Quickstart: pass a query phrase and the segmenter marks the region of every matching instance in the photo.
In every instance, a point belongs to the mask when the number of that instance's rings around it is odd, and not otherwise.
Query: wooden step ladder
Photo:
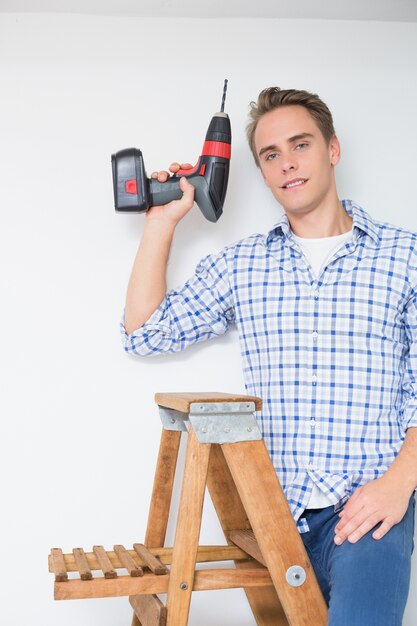
[[[312,568],[256,422],[255,411],[261,409],[261,400],[256,397],[217,393],[162,393],[155,396],[163,426],[145,541],[128,550],[123,545],[115,545],[113,551],[105,551],[102,546],[94,546],[90,553],[76,547],[71,554],[63,554],[61,549],[52,549],[49,559],[49,570],[55,574],[55,600],[128,596],[134,611],[132,626],[187,626],[192,591],[234,588],[244,588],[258,626],[325,626],[327,622],[327,609]],[[164,547],[180,441],[183,433],[188,433],[188,438],[174,546]],[[206,484],[228,543],[224,546],[198,546]],[[196,570],[196,562],[234,561],[234,567]],[[166,607],[156,594],[167,594]],[[78,572],[77,578],[68,577],[68,572]],[[93,576],[94,571],[100,572],[100,576]]]

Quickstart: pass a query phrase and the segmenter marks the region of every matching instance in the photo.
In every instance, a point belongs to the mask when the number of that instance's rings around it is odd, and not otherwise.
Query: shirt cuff
[[[404,432],[409,428],[412,427],[417,427],[417,407],[408,407],[404,413],[402,419],[402,425]]]
[[[147,355],[155,352],[155,348],[148,341],[157,334],[160,338],[169,339],[171,335],[171,329],[166,319],[166,306],[164,300],[161,304],[144,324],[139,328],[134,330],[128,334],[125,327],[125,314],[124,310],[120,325],[120,332],[125,351],[128,352],[141,355]]]

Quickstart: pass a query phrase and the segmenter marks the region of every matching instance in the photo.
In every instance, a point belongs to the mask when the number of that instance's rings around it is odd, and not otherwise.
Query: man
[[[175,227],[193,205],[193,187],[181,179],[182,199],[150,210],[130,280],[125,311],[125,350],[140,355],[182,350],[192,343],[224,333],[233,322],[238,327],[247,392],[264,398],[264,407],[259,420],[266,443],[329,608],[329,626],[400,626],[408,593],[414,522],[414,491],[417,485],[417,259],[415,234],[373,220],[353,202],[338,200],[334,170],[340,158],[340,147],[327,106],[315,95],[304,91],[269,88],[260,93],[257,104],[252,103],[248,133],[249,144],[267,185],[286,214],[266,236],[254,235],[202,260],[194,276],[180,289],[166,293],[166,265]],[[167,172],[154,173],[163,182]]]

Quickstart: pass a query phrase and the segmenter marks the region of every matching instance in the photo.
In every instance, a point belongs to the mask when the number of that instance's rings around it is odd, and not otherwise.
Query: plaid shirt
[[[417,427],[417,234],[372,220],[363,209],[346,199],[342,206],[353,219],[352,238],[337,249],[317,278],[294,240],[285,214],[267,235],[256,234],[226,248],[220,254],[207,256],[198,266],[194,275],[183,287],[170,291],[158,309],[140,329],[127,335],[122,327],[126,351],[138,355],[149,355],[182,350],[191,344],[225,333],[232,323],[238,328],[247,393],[263,398],[263,408],[259,416],[259,424],[273,463],[300,531],[308,530],[305,520],[300,517],[308,502],[314,482],[335,507],[340,507],[357,487],[383,475],[399,451],[408,427]]]

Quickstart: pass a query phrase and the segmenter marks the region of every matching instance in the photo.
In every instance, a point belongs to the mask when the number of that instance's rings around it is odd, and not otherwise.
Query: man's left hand
[[[384,476],[358,488],[347,502],[343,510],[339,515],[340,519],[335,529],[335,543],[340,546],[346,539],[351,543],[356,543],[367,533],[378,524],[382,522],[378,528],[373,532],[372,537],[377,540],[382,538],[393,526],[401,521],[407,510],[410,494],[404,492],[397,481],[393,480],[389,475]]]

